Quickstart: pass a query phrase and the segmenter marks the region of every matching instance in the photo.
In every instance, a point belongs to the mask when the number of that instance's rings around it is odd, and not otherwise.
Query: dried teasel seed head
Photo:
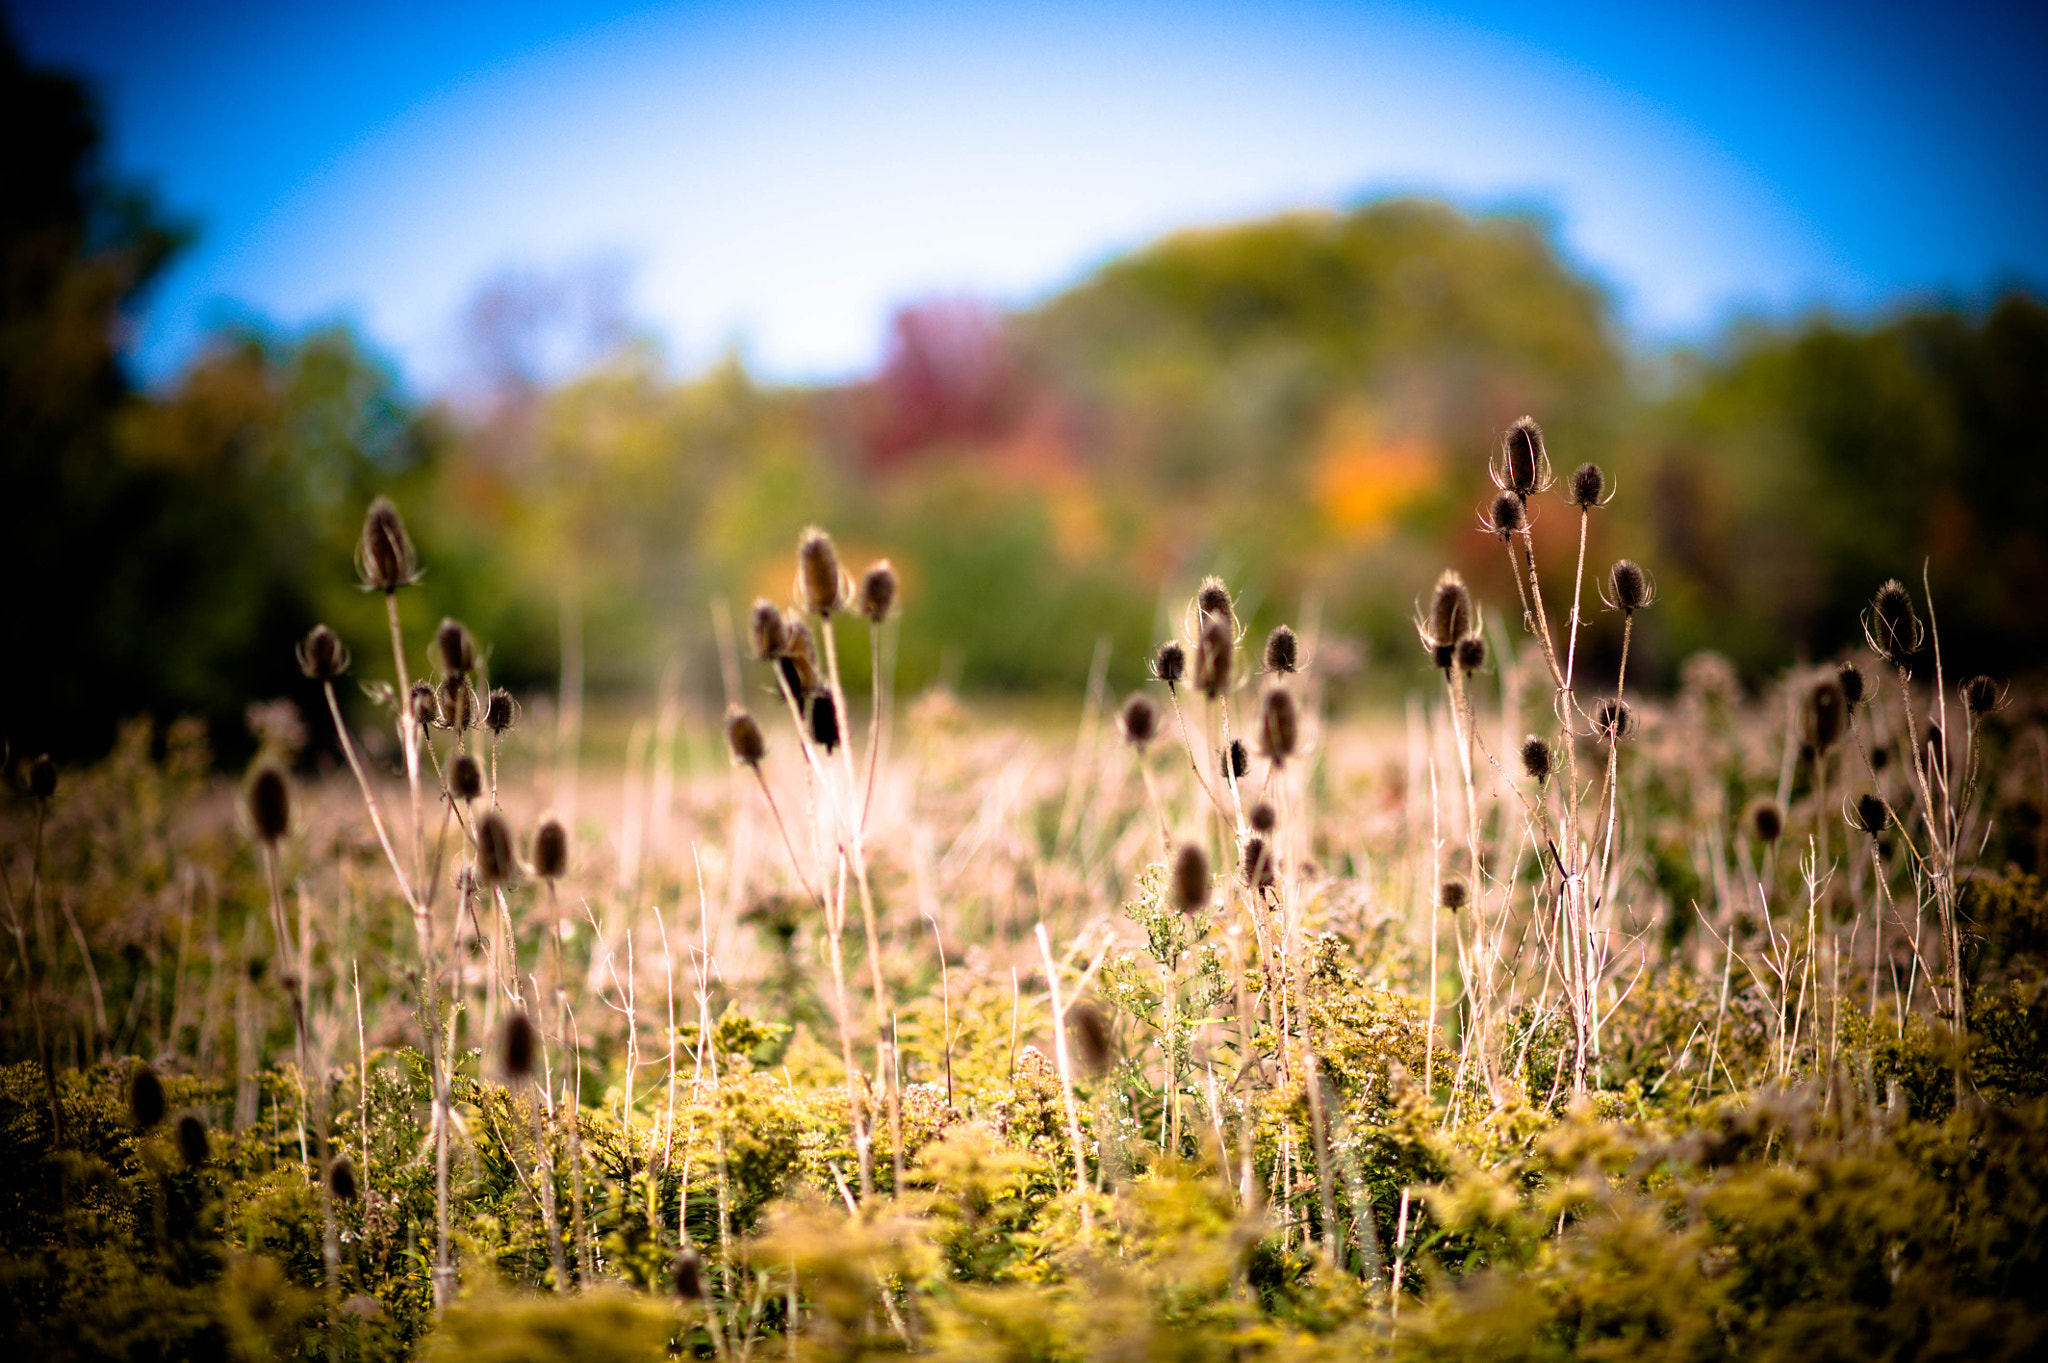
[[[1220,754],[1220,769],[1226,781],[1233,780],[1243,781],[1249,773],[1249,752],[1242,739],[1233,738]]]
[[[336,633],[324,624],[317,624],[295,648],[295,655],[302,674],[312,680],[331,681],[346,673],[351,663],[350,651]]]
[[[1656,586],[1648,573],[1635,560],[1621,559],[1611,565],[1603,591],[1603,598],[1611,609],[1618,609],[1631,614],[1654,603]]]
[[[685,1246],[673,1259],[670,1266],[670,1285],[677,1298],[684,1301],[696,1302],[704,1299],[701,1256],[693,1247]]]
[[[1839,741],[1847,721],[1847,703],[1838,681],[1832,676],[1815,683],[1808,693],[1802,716],[1805,741],[1819,754],[1826,754]]]
[[[1217,699],[1229,690],[1234,670],[1235,637],[1229,624],[1222,618],[1211,616],[1205,618],[1197,643],[1194,671],[1195,688],[1211,700]]]
[[[779,656],[786,650],[787,630],[782,610],[765,596],[755,601],[749,612],[749,640],[752,656],[758,661],[769,661]]]
[[[1186,674],[1187,656],[1183,645],[1175,641],[1166,641],[1157,648],[1151,661],[1151,674],[1172,689],[1182,681]]]
[[[1521,764],[1525,775],[1541,784],[1547,780],[1555,768],[1555,755],[1547,743],[1537,735],[1532,734],[1525,737],[1519,749]]]
[[[837,710],[832,694],[828,691],[818,691],[807,700],[807,726],[812,742],[829,753],[835,751],[841,740],[841,732]]]
[[[1461,876],[1452,875],[1445,878],[1440,885],[1439,894],[1439,904],[1444,908],[1456,913],[1466,906],[1469,900],[1469,886]]]
[[[161,1082],[154,1068],[144,1063],[131,1077],[129,1087],[130,1113],[136,1129],[142,1131],[152,1130],[164,1120],[167,1108],[165,1093]]]
[[[478,659],[476,646],[473,637],[464,625],[445,616],[436,629],[433,642],[433,652],[437,667],[446,676],[465,678],[476,671]]]
[[[1277,766],[1282,766],[1294,753],[1299,743],[1299,711],[1292,693],[1284,688],[1276,687],[1266,693],[1260,715],[1260,740],[1263,753]]]
[[[501,813],[494,810],[486,813],[478,820],[476,828],[476,869],[478,881],[487,888],[507,885],[517,878],[518,866],[510,825]]]
[[[807,613],[825,617],[845,605],[849,595],[849,587],[830,534],[814,526],[806,529],[799,538],[796,598]]]
[[[1249,814],[1250,826],[1256,831],[1263,834],[1270,834],[1277,825],[1277,812],[1270,802],[1262,800],[1254,804]]]
[[[251,825],[261,841],[273,845],[285,837],[290,829],[291,796],[283,771],[275,765],[267,762],[258,767],[251,778],[247,794],[247,808]]]
[[[1852,660],[1843,662],[1838,666],[1837,681],[1847,705],[1852,708],[1863,701],[1867,693],[1867,680],[1863,671],[1857,663]]]
[[[509,691],[501,686],[491,690],[485,701],[483,723],[493,734],[501,735],[515,728],[521,713],[521,707]]]
[[[1100,1075],[1108,1068],[1112,1058],[1112,1050],[1108,1025],[1100,1010],[1091,1002],[1085,999],[1076,1002],[1067,1009],[1067,1026],[1083,1069],[1090,1076]]]
[[[451,794],[458,800],[473,801],[482,797],[484,786],[482,766],[472,754],[464,753],[455,758],[449,769],[449,785]]]
[[[1747,821],[1754,835],[1767,844],[1776,842],[1784,831],[1784,811],[1773,799],[1758,799],[1749,808]]]
[[[1504,539],[1526,529],[1528,524],[1528,510],[1522,498],[1512,491],[1502,491],[1495,496],[1482,515],[1482,525],[1489,532]]]
[[[205,1123],[199,1116],[189,1113],[180,1117],[176,1125],[176,1140],[181,1155],[188,1168],[196,1168],[206,1163],[210,1157],[210,1141]]]
[[[1295,673],[1300,667],[1300,649],[1298,637],[1291,627],[1283,624],[1274,628],[1268,636],[1264,650],[1264,666],[1266,671],[1287,674]]]
[[[352,1161],[348,1155],[342,1153],[330,1161],[327,1176],[329,1189],[336,1200],[346,1203],[354,1202],[358,1194],[358,1187]]]
[[[1207,856],[1199,845],[1184,842],[1177,850],[1172,868],[1170,889],[1173,906],[1184,912],[1191,912],[1208,906],[1211,895],[1210,875]]]
[[[57,768],[49,756],[45,754],[37,757],[29,764],[28,783],[31,795],[38,801],[47,801],[53,798],[57,788],[58,778]]]
[[[1272,850],[1263,837],[1254,836],[1247,839],[1244,847],[1242,872],[1245,884],[1252,889],[1257,890],[1273,888],[1277,883],[1276,869]]]
[[[439,700],[435,687],[430,683],[422,681],[413,683],[408,695],[408,708],[415,724],[422,728],[438,726],[440,722]]]
[[[1455,661],[1458,668],[1468,674],[1485,668],[1488,656],[1488,649],[1485,640],[1479,636],[1460,640],[1455,650]]]
[[[810,629],[801,618],[791,615],[785,617],[783,649],[777,661],[786,686],[799,701],[821,688],[816,662],[817,656]]]
[[[367,511],[356,552],[356,567],[362,588],[392,594],[402,587],[418,583],[421,575],[416,553],[395,504],[387,497],[380,495],[373,500]]]
[[[1889,809],[1887,803],[1879,796],[1873,793],[1865,793],[1859,797],[1855,803],[1851,822],[1854,827],[1874,838],[1883,832],[1889,819]]]
[[[1553,479],[1540,427],[1531,417],[1524,416],[1507,429],[1489,469],[1496,487],[1519,498],[1525,498],[1548,489]]]
[[[747,710],[736,705],[728,710],[725,721],[725,733],[729,751],[735,763],[757,769],[765,757],[765,739],[758,723]]]
[[[1987,675],[1977,675],[1963,682],[1959,688],[1959,693],[1966,709],[1971,715],[1982,716],[1993,712],[2004,706],[2007,688]]]
[[[552,881],[565,875],[568,858],[568,831],[558,818],[550,817],[543,820],[535,834],[533,856],[535,874],[544,880]]]
[[[451,674],[442,681],[436,693],[436,721],[441,727],[460,733],[476,727],[481,707],[475,688],[461,674]]]
[[[1894,667],[1903,667],[1923,646],[1925,635],[1908,590],[1898,579],[1890,579],[1880,587],[1863,618],[1865,638],[1872,650]]]
[[[1220,577],[1210,576],[1205,579],[1198,589],[1194,601],[1198,616],[1204,621],[1219,620],[1225,623],[1234,633],[1236,624],[1233,601],[1227,585]]]
[[[1571,504],[1585,510],[1601,505],[1606,491],[1606,479],[1604,473],[1596,463],[1588,462],[1580,465],[1571,475],[1568,487],[1568,498]]]
[[[881,625],[892,612],[898,593],[898,578],[892,564],[885,558],[870,566],[862,576],[857,595],[858,611],[874,625]]]
[[[1135,694],[1126,701],[1120,716],[1120,728],[1126,740],[1142,752],[1158,734],[1158,712],[1150,699],[1142,694]]]
[[[1470,592],[1461,575],[1455,569],[1446,569],[1435,583],[1427,609],[1418,612],[1416,624],[1418,636],[1439,667],[1451,666],[1456,645],[1463,639],[1479,634],[1479,617]]]
[[[515,1083],[523,1083],[533,1075],[538,1047],[538,1034],[526,1011],[517,1010],[508,1017],[501,1034],[499,1051],[502,1068],[508,1079]]]
[[[1600,699],[1594,710],[1593,723],[1596,734],[1604,741],[1610,744],[1627,741],[1635,736],[1638,728],[1638,720],[1634,707],[1624,700],[1610,697]]]

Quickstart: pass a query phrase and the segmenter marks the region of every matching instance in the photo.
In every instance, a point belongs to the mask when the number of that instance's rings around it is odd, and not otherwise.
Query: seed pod
[[[1624,700],[1610,697],[1601,699],[1596,706],[1593,718],[1594,729],[1603,741],[1613,744],[1631,739],[1637,733],[1638,723],[1634,708]]]
[[[812,742],[831,754],[841,742],[841,731],[836,707],[832,694],[827,691],[821,691],[808,698],[808,729]]]
[[[786,650],[787,630],[782,610],[768,599],[763,597],[756,600],[749,613],[749,639],[753,657],[758,661],[767,661],[777,658]]]
[[[351,655],[346,646],[335,632],[324,624],[317,624],[295,648],[296,659],[303,675],[310,679],[324,681],[332,680],[346,673],[351,663]]]
[[[1221,618],[1207,617],[1198,638],[1194,672],[1194,684],[1202,694],[1212,700],[1219,698],[1230,688],[1234,667],[1235,638],[1228,623]]]
[[[1433,589],[1428,610],[1419,613],[1416,623],[1418,634],[1426,650],[1430,651],[1438,666],[1449,666],[1453,660],[1452,652],[1462,639],[1478,636],[1479,628],[1478,615],[1469,590],[1457,570],[1445,569]]]
[[[1522,498],[1512,491],[1502,491],[1495,496],[1481,517],[1485,529],[1505,540],[1510,536],[1527,528],[1528,522],[1527,508]]]
[[[1815,684],[1809,692],[1803,714],[1804,739],[1819,755],[1830,751],[1842,734],[1846,720],[1847,708],[1846,701],[1837,679],[1827,678]]]
[[[565,874],[568,854],[568,834],[564,825],[556,818],[549,817],[541,823],[535,834],[533,857],[535,873],[544,880],[557,880]]]
[[[47,801],[53,797],[57,787],[57,770],[51,758],[45,754],[37,757],[30,765],[28,777],[29,788],[33,797],[39,801]]]
[[[1266,801],[1262,800],[1254,804],[1249,814],[1250,826],[1256,831],[1263,834],[1270,834],[1277,825],[1277,814],[1273,805]]]
[[[189,1113],[180,1117],[176,1127],[176,1140],[181,1155],[188,1168],[196,1168],[206,1163],[210,1156],[210,1142],[204,1121],[197,1116]]]
[[[327,1174],[329,1189],[336,1200],[346,1203],[355,1201],[358,1193],[358,1186],[351,1159],[347,1154],[341,1154],[330,1161]]]
[[[247,804],[251,824],[260,840],[273,845],[286,836],[290,825],[290,792],[283,772],[276,766],[266,762],[258,767],[251,780],[248,791]]]
[[[444,617],[436,630],[434,638],[434,652],[439,668],[445,675],[467,677],[477,669],[477,651],[473,638],[464,626],[451,618]]]
[[[1208,906],[1211,893],[1210,874],[1206,855],[1198,844],[1187,843],[1181,845],[1176,854],[1172,870],[1171,893],[1174,906],[1184,912],[1192,912]]]
[[[1881,586],[1863,620],[1865,638],[1872,650],[1895,667],[1901,667],[1922,648],[1925,635],[1908,591],[1900,581],[1891,578]]]
[[[2002,707],[2006,694],[2005,687],[1986,675],[1977,675],[1960,684],[1959,693],[1969,714],[1980,716],[1988,714]]]
[[[1067,1009],[1067,1025],[1084,1072],[1091,1076],[1099,1075],[1108,1068],[1112,1055],[1108,1025],[1101,1012],[1091,1001],[1079,1000]]]
[[[1156,709],[1148,697],[1135,693],[1126,702],[1121,713],[1120,726],[1125,739],[1142,753],[1157,735],[1158,717]]]
[[[735,705],[728,710],[725,722],[725,732],[729,750],[734,761],[741,765],[757,769],[765,757],[765,740],[759,725],[745,709]]]
[[[1210,576],[1203,581],[1195,597],[1196,608],[1203,621],[1220,620],[1235,631],[1236,620],[1232,599],[1227,586],[1220,577]]]
[[[451,674],[441,682],[436,694],[438,723],[442,727],[459,733],[476,727],[481,706],[474,687],[460,674]]]
[[[845,604],[848,594],[848,586],[831,537],[819,527],[809,527],[800,536],[798,551],[797,597],[806,612],[825,618]]]
[[[457,800],[474,801],[482,796],[484,785],[482,767],[473,755],[465,753],[458,756],[451,765],[449,773],[450,792]]]
[[[477,877],[483,886],[491,888],[509,884],[517,877],[518,867],[510,826],[503,816],[495,810],[484,814],[477,822]]]
[[[859,611],[874,625],[881,625],[891,613],[897,596],[898,586],[897,574],[888,560],[883,559],[870,566],[862,576],[857,598]]]
[[[1273,855],[1264,837],[1254,836],[1247,839],[1244,850],[1242,871],[1246,885],[1255,890],[1274,888],[1277,882]]]
[[[1647,572],[1632,559],[1616,560],[1610,569],[1603,593],[1603,598],[1611,609],[1619,609],[1629,614],[1649,606],[1655,600],[1655,586]]]
[[[1867,688],[1865,674],[1855,661],[1844,661],[1838,666],[1837,681],[1847,705],[1852,708],[1864,700]]]
[[[413,684],[408,695],[408,705],[414,722],[422,729],[439,725],[439,702],[435,687],[430,683],[421,681]]]
[[[130,1079],[129,1094],[132,1120],[138,1131],[147,1131],[153,1129],[164,1120],[167,1105],[165,1093],[160,1080],[153,1068],[146,1064],[136,1070]]]
[[[1551,485],[1553,478],[1540,428],[1532,417],[1524,416],[1507,429],[1490,467],[1490,473],[1497,487],[1519,499],[1544,491]]]
[[[533,1075],[538,1044],[537,1032],[528,1014],[521,1009],[510,1014],[506,1021],[500,1040],[500,1057],[503,1070],[512,1083],[523,1083]]]
[[[1488,652],[1485,640],[1479,636],[1460,640],[1455,651],[1456,664],[1460,670],[1468,674],[1481,670],[1486,664]]]
[[[1456,913],[1466,906],[1469,899],[1469,888],[1467,883],[1461,876],[1448,876],[1442,881],[1439,892],[1439,902],[1442,907]]]
[[[1176,641],[1167,641],[1158,647],[1152,659],[1151,672],[1154,677],[1168,685],[1170,692],[1185,677],[1187,657],[1185,647]]]
[[[1264,663],[1266,671],[1292,674],[1299,669],[1299,639],[1291,628],[1283,624],[1274,628],[1267,639],[1264,651]]]
[[[702,1281],[701,1257],[693,1247],[685,1246],[673,1259],[670,1266],[670,1281],[672,1289],[679,1299],[692,1302],[703,1301],[705,1294]]]
[[[484,726],[494,734],[501,735],[512,730],[517,724],[520,714],[520,705],[507,689],[500,687],[492,690],[486,700],[484,707]]]
[[[1541,785],[1551,775],[1555,765],[1554,754],[1548,745],[1538,736],[1532,734],[1525,737],[1519,751],[1522,767],[1526,775]]]
[[[1881,797],[1873,793],[1865,793],[1856,800],[1852,825],[1874,838],[1882,833],[1888,821],[1889,815],[1888,805]]]
[[[1260,735],[1262,751],[1278,767],[1295,753],[1299,738],[1299,713],[1294,697],[1285,688],[1277,687],[1266,693],[1261,712]]]
[[[1588,462],[1579,466],[1571,475],[1568,494],[1569,502],[1583,510],[1602,504],[1606,481],[1603,471],[1594,463]]]
[[[400,588],[417,582],[421,575],[415,551],[398,511],[389,498],[380,495],[370,504],[356,551],[356,567],[363,588],[393,594]]]
[[[1750,807],[1748,820],[1754,835],[1767,844],[1775,843],[1784,832],[1784,816],[1782,808],[1772,799],[1760,799]]]
[[[1245,779],[1249,771],[1249,757],[1247,747],[1241,739],[1232,739],[1228,745],[1219,755],[1220,768],[1226,781]]]

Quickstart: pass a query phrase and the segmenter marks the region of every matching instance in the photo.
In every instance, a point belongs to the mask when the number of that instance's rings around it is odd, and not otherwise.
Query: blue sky
[[[103,92],[116,166],[147,181],[202,233],[141,318],[133,349],[142,371],[161,382],[222,319],[255,317],[286,329],[347,319],[428,392],[460,377],[463,308],[484,281],[507,270],[609,281],[631,316],[685,370],[737,345],[755,368],[780,379],[840,378],[873,363],[889,308],[911,297],[964,292],[1028,303],[1163,230],[1389,192],[1439,192],[1471,207],[1534,206],[1552,217],[1569,256],[1611,288],[1624,321],[1644,344],[1707,340],[1734,315],[1790,316],[1818,306],[1864,316],[1924,298],[1979,300],[2006,282],[2048,280],[2048,24],[2039,5],[1634,5],[1034,4],[666,5],[152,3],[14,3],[10,17],[31,58],[86,72]]]

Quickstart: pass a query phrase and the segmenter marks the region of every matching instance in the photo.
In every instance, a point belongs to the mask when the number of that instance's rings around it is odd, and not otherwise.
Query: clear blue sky
[[[11,2],[12,23],[32,59],[82,70],[101,88],[117,167],[146,180],[202,234],[150,304],[134,344],[143,371],[160,380],[189,358],[210,324],[244,315],[289,328],[347,318],[428,391],[460,372],[460,313],[484,280],[506,269],[605,276],[681,369],[738,344],[755,367],[784,379],[846,376],[873,362],[889,307],[922,294],[965,292],[1025,303],[1167,229],[1399,190],[1444,193],[1469,206],[1535,205],[1553,216],[1568,253],[1612,289],[1625,322],[1645,344],[1709,339],[1732,315],[1827,307],[1863,316],[1921,298],[1981,299],[2004,283],[2048,279],[2048,7],[2000,5],[1642,5],[1028,4],[745,5],[229,3]]]

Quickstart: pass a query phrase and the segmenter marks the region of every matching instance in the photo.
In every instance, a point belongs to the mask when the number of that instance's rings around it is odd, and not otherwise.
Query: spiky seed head
[[[1229,623],[1221,617],[1205,616],[1197,643],[1193,683],[1202,694],[1212,700],[1219,698],[1230,688],[1234,667],[1235,636]]]
[[[1775,800],[1764,798],[1753,803],[1749,809],[1748,820],[1752,832],[1762,841],[1768,844],[1776,842],[1784,831],[1784,812]]]
[[[880,625],[889,617],[897,600],[898,578],[893,566],[886,558],[870,566],[862,576],[857,597],[858,610],[873,624]]]
[[[1290,627],[1284,624],[1275,627],[1269,635],[1264,648],[1264,665],[1266,671],[1287,674],[1296,673],[1300,664],[1300,649],[1298,637]]]
[[[1253,890],[1269,889],[1278,884],[1272,851],[1264,837],[1252,836],[1246,840],[1243,856],[1242,874],[1246,885]]]
[[[673,1291],[678,1299],[691,1302],[703,1301],[705,1294],[703,1285],[701,1257],[694,1247],[686,1246],[672,1260],[670,1268],[670,1283]]]
[[[1540,785],[1547,780],[1554,770],[1555,757],[1549,745],[1537,735],[1532,734],[1525,737],[1519,749],[1521,764],[1525,774]]]
[[[1418,635],[1439,666],[1449,666],[1453,660],[1452,654],[1458,642],[1469,637],[1476,637],[1479,631],[1478,615],[1470,592],[1461,575],[1455,569],[1446,569],[1435,583],[1427,610],[1419,615],[1417,622]]]
[[[1874,837],[1882,833],[1888,821],[1889,811],[1887,803],[1876,793],[1865,793],[1858,798],[1854,808],[1853,825],[1861,831]]]
[[[786,628],[783,613],[769,598],[763,597],[755,601],[749,612],[749,640],[752,656],[758,661],[770,661],[785,652]]]
[[[533,857],[535,873],[544,880],[552,881],[565,875],[568,855],[568,831],[559,818],[549,817],[542,821],[535,834]]]
[[[421,575],[416,553],[397,508],[389,498],[381,495],[374,499],[368,509],[356,552],[356,567],[362,588],[392,594],[402,587],[418,583]]]
[[[1262,800],[1254,804],[1249,814],[1250,826],[1256,831],[1263,834],[1270,834],[1277,825],[1277,814],[1274,806],[1268,801]]]
[[[1281,766],[1294,754],[1299,742],[1299,711],[1292,693],[1283,687],[1276,687],[1266,693],[1261,711],[1260,724],[1260,740],[1263,753],[1277,766]]]
[[[408,695],[408,707],[415,724],[422,728],[440,725],[439,702],[435,687],[430,682],[420,681],[413,684]]]
[[[1890,579],[1880,587],[1864,617],[1864,632],[1871,649],[1893,666],[1903,666],[1919,652],[1924,642],[1924,631],[1907,588],[1898,579]]]
[[[1142,752],[1158,734],[1158,713],[1151,700],[1142,694],[1134,694],[1126,702],[1121,713],[1120,722],[1121,730],[1126,740]]]
[[[1210,873],[1206,854],[1198,844],[1184,843],[1177,850],[1172,868],[1171,891],[1174,906],[1184,912],[1191,912],[1208,906],[1211,894]]]
[[[800,535],[798,550],[797,599],[807,613],[825,617],[846,604],[849,588],[830,535],[814,525]]]
[[[765,756],[765,739],[759,724],[747,710],[736,705],[728,710],[725,721],[725,735],[732,759],[737,764],[758,769]]]
[[[1493,498],[1482,515],[1482,524],[1485,529],[1505,540],[1510,536],[1528,528],[1528,511],[1523,499],[1512,491],[1502,491]]]
[[[1606,479],[1604,473],[1597,464],[1588,461],[1575,469],[1569,480],[1568,497],[1571,504],[1585,510],[1601,505],[1606,491]]]
[[[1824,754],[1832,749],[1841,736],[1846,723],[1847,703],[1837,679],[1829,676],[1816,683],[1809,692],[1803,714],[1806,741],[1817,753]]]
[[[1602,597],[1611,609],[1618,609],[1631,614],[1652,604],[1655,598],[1655,586],[1647,571],[1632,559],[1619,559],[1610,567]]]
[[[135,1071],[130,1080],[129,1093],[131,1116],[137,1131],[151,1131],[164,1120],[167,1104],[162,1084],[153,1067],[144,1064]]]
[[[273,845],[285,837],[289,831],[291,810],[290,791],[282,769],[267,762],[258,767],[251,778],[247,796],[247,807],[251,825],[261,841]]]
[[[482,766],[473,755],[465,753],[457,756],[451,765],[449,776],[450,791],[457,800],[474,801],[482,797],[484,785]]]
[[[507,885],[517,878],[518,866],[510,825],[501,813],[494,810],[484,814],[477,822],[477,876],[482,885],[488,888]]]
[[[1112,1050],[1108,1025],[1100,1010],[1091,1002],[1085,999],[1076,1002],[1067,1009],[1067,1025],[1084,1072],[1091,1076],[1098,1076],[1107,1069],[1112,1059]]]
[[[1522,499],[1543,491],[1551,485],[1553,478],[1540,428],[1532,417],[1524,416],[1507,429],[1489,467],[1495,486]]]
[[[1167,641],[1158,646],[1151,661],[1151,673],[1157,679],[1167,684],[1170,691],[1182,681],[1186,672],[1187,658],[1185,646],[1176,641]]]
[[[1595,731],[1603,741],[1612,744],[1629,740],[1635,736],[1639,724],[1633,705],[1619,698],[1601,698],[1595,708],[1593,722]]]
[[[477,669],[477,650],[472,634],[459,622],[445,616],[436,629],[433,642],[433,652],[439,670],[446,676],[467,677]]]
[[[1966,709],[1973,715],[1982,716],[2001,708],[2006,699],[2006,688],[1989,676],[1977,675],[1960,684],[1959,692]]]
[[[819,691],[811,696],[807,702],[809,732],[812,742],[829,753],[835,751],[841,740],[841,731],[836,707],[833,696],[829,691]]]
[[[312,680],[330,681],[346,673],[351,663],[350,651],[336,633],[324,624],[317,624],[295,648],[296,659],[303,675]]]
[[[1488,646],[1482,637],[1472,637],[1460,641],[1455,650],[1455,661],[1458,668],[1468,674],[1479,671],[1485,667],[1488,656]]]
[[[485,701],[484,710],[484,726],[494,734],[501,736],[515,728],[522,709],[507,688],[499,687],[492,689]]]
[[[436,693],[436,720],[441,727],[460,733],[476,727],[481,706],[475,689],[465,677],[459,674],[450,674],[441,683]]]
[[[523,1010],[516,1010],[508,1017],[500,1038],[500,1058],[503,1071],[512,1083],[524,1083],[534,1073],[538,1042],[537,1032],[528,1014]]]
[[[1235,780],[1242,781],[1249,774],[1249,752],[1242,739],[1233,738],[1220,755],[1220,768],[1226,780]]]
[[[1841,689],[1845,703],[1852,708],[1864,700],[1867,692],[1867,683],[1865,675],[1859,665],[1851,659],[1838,665],[1837,682]]]
[[[205,1122],[196,1115],[188,1113],[180,1117],[176,1125],[176,1140],[181,1155],[188,1168],[196,1168],[206,1163],[210,1156],[210,1142]]]
[[[1444,878],[1439,888],[1439,902],[1442,907],[1456,913],[1466,906],[1469,900],[1469,886],[1462,876],[1451,875]]]
[[[358,1188],[352,1161],[348,1155],[342,1153],[330,1161],[328,1172],[328,1184],[333,1197],[340,1202],[350,1203],[356,1200]]]
[[[1220,577],[1211,576],[1204,579],[1195,596],[1195,604],[1199,617],[1204,621],[1221,620],[1234,631],[1236,622],[1233,601],[1227,585]]]
[[[57,769],[53,761],[46,753],[34,759],[29,766],[28,782],[31,795],[38,801],[49,801],[57,790],[58,777]]]

